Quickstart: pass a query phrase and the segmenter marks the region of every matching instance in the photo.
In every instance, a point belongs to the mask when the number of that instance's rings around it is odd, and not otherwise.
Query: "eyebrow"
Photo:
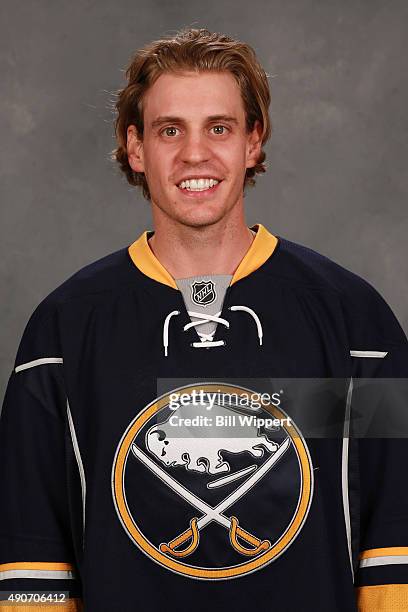
[[[155,128],[167,123],[178,124],[186,124],[185,120],[179,117],[173,116],[160,116],[151,123],[151,127]],[[221,114],[209,116],[206,119],[207,122],[219,121],[223,121],[233,123],[238,125],[238,121],[235,117],[227,115]]]

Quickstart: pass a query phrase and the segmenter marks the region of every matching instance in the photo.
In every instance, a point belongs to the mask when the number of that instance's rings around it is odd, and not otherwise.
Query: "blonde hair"
[[[224,34],[213,33],[206,29],[190,29],[181,29],[176,35],[154,41],[135,53],[126,71],[127,85],[116,93],[117,99],[114,105],[117,114],[114,124],[117,147],[111,153],[111,159],[117,162],[130,185],[141,187],[145,198],[150,200],[150,193],[144,173],[135,172],[129,164],[127,152],[127,129],[129,125],[136,125],[139,137],[143,138],[144,127],[143,118],[143,96],[151,85],[165,72],[179,73],[185,71],[229,71],[235,78],[240,88],[246,115],[246,128],[248,133],[253,130],[256,119],[260,122],[262,129],[262,147],[271,135],[271,124],[268,111],[270,100],[270,91],[266,73],[260,64],[252,47]],[[244,186],[255,185],[254,175],[265,172],[265,153],[262,148],[256,166],[246,169]]]

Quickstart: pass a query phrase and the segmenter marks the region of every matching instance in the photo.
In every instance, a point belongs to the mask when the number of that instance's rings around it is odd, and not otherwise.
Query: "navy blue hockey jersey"
[[[26,325],[9,381],[0,422],[0,583],[3,593],[69,593],[44,609],[131,612],[146,610],[275,609],[281,612],[341,612],[408,609],[408,492],[405,481],[408,452],[406,436],[350,435],[373,403],[358,392],[360,381],[367,379],[402,381],[408,378],[408,340],[389,307],[371,285],[318,253],[269,232],[258,223],[254,241],[231,279],[213,337],[205,339],[197,334],[202,317],[193,321],[174,280],[149,248],[147,231],[136,242],[81,269],[41,302]],[[14,610],[11,600],[2,599],[0,610]],[[388,403],[385,396],[378,405],[379,414]],[[211,290],[203,282],[201,297]]]

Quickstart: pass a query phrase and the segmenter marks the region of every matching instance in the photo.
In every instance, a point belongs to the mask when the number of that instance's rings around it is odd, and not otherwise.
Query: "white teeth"
[[[192,191],[200,191],[211,188],[216,185],[219,181],[215,179],[209,178],[202,178],[198,179],[191,179],[183,181],[178,185],[182,189],[186,189]]]

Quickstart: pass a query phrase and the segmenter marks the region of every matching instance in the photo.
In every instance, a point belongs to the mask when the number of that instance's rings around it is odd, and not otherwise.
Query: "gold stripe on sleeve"
[[[376,557],[393,556],[404,555],[408,555],[408,547],[389,547],[385,548],[381,548],[371,549],[364,551],[360,554],[360,560],[365,559]]]
[[[0,564],[0,571],[19,570],[44,570],[53,571],[74,570],[73,566],[69,563],[51,562],[11,562],[13,563]]]
[[[23,612],[81,612],[84,610],[82,600],[73,598],[60,603],[52,604],[30,603],[25,603],[23,604],[15,602],[6,602],[0,601],[0,612],[14,612],[18,611]]]
[[[392,584],[388,585],[364,586],[356,588],[358,610],[360,612],[406,612],[408,609],[408,584]]]

